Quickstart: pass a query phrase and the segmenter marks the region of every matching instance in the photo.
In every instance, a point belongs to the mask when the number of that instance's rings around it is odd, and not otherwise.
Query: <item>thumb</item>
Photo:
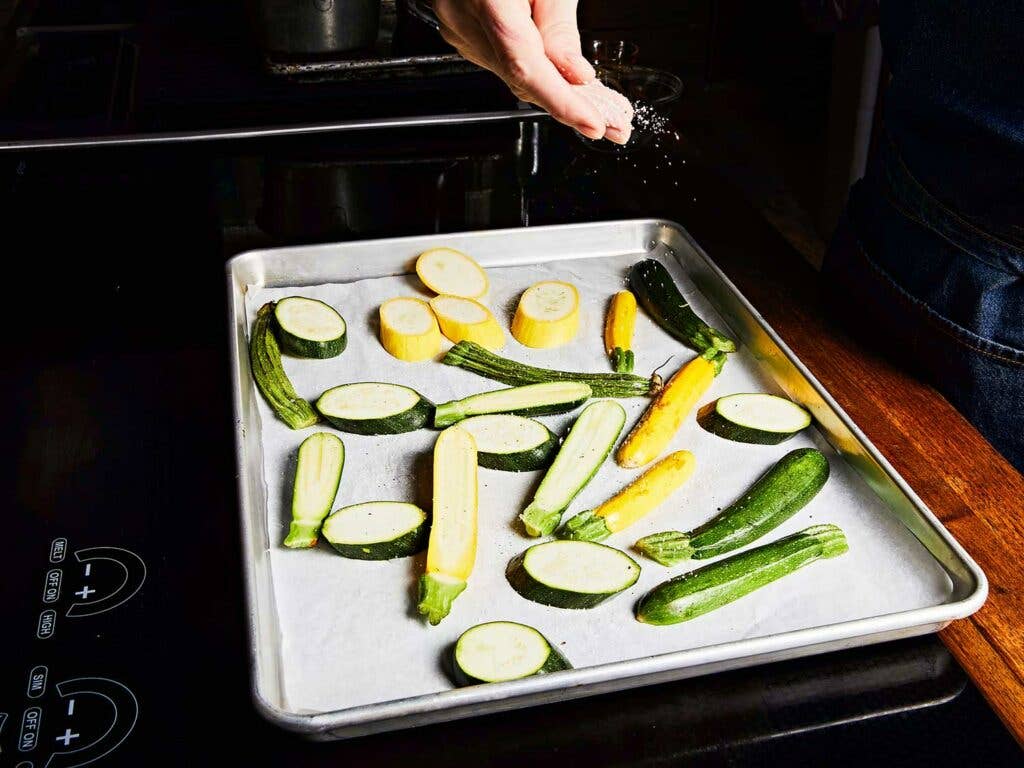
[[[592,65],[582,56],[580,38],[576,18],[576,0],[535,0],[532,11],[533,20],[541,35],[544,44],[545,54],[567,81],[578,84],[589,82],[595,78],[595,72]]]

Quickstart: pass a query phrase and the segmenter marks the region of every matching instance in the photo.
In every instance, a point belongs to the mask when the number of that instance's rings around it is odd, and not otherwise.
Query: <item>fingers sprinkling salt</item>
[[[632,130],[632,123],[634,112],[632,105],[627,98],[617,91],[607,86],[599,80],[595,79],[587,83],[571,86],[594,106],[602,116],[607,127],[614,130],[610,131],[609,138],[623,144],[628,141]]]

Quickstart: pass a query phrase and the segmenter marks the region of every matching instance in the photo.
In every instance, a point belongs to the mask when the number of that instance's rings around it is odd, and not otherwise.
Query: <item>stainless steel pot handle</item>
[[[407,9],[418,19],[436,30],[440,30],[440,22],[432,6],[431,0],[407,0]]]

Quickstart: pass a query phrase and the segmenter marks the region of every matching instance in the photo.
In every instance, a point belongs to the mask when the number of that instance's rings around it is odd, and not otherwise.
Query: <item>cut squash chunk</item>
[[[576,336],[579,326],[579,297],[577,289],[572,284],[558,281],[544,281],[531,286],[521,297],[512,323],[512,335],[523,345],[535,348],[548,348],[564,345]]]
[[[453,342],[472,341],[490,350],[497,350],[504,346],[505,340],[504,332],[496,319],[488,308],[472,299],[449,295],[440,295],[430,300],[430,306],[436,317],[443,335]]]
[[[440,352],[441,336],[437,321],[429,305],[420,299],[403,297],[389,300],[380,306],[380,338],[382,346],[393,356],[404,361],[415,362],[430,359]]]
[[[424,251],[417,259],[415,267],[418,276],[429,289],[440,295],[449,295],[467,298],[478,298],[488,293],[489,283],[486,274],[479,264],[466,254],[451,248],[441,247]]]

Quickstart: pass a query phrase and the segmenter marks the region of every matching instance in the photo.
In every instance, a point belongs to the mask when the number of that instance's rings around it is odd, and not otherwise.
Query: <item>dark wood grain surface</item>
[[[699,227],[690,227],[700,242],[905,479],[980,565],[990,581],[990,593],[984,607],[970,618],[953,622],[940,635],[1022,746],[1024,741],[1024,479],[940,394],[849,337],[829,319],[820,290],[819,275],[766,225],[763,232],[699,234]]]

